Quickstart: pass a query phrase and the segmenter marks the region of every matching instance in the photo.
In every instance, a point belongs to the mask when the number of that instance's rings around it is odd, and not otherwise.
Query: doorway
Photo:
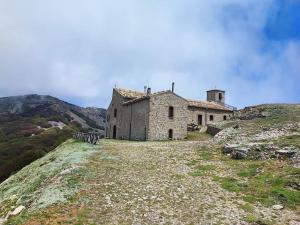
[[[116,139],[117,129],[117,128],[114,124],[113,129],[113,139]]]
[[[202,115],[198,115],[198,125],[202,126]]]

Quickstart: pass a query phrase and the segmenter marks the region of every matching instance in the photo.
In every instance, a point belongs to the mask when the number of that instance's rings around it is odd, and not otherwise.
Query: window
[[[212,121],[214,120],[214,116],[212,115],[211,114],[209,118],[211,122]]]
[[[111,121],[110,120],[110,116],[108,114],[107,116],[107,122]]]
[[[223,117],[223,120],[227,120],[227,116],[225,114]]]
[[[174,117],[174,108],[175,107],[171,106],[169,108],[169,119],[173,119]]]
[[[116,119],[117,115],[117,109],[114,109],[114,116]]]
[[[173,130],[171,129],[169,129],[168,133],[168,137],[171,141],[173,138]]]
[[[222,93],[219,93],[219,100],[221,101],[223,98]]]

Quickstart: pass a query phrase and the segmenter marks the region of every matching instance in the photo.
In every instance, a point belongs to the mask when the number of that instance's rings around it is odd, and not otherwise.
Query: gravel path
[[[84,201],[87,223],[108,224],[250,224],[244,220],[247,214],[240,206],[246,203],[234,193],[222,189],[212,178],[213,173],[217,173],[217,175],[230,174],[230,168],[219,161],[214,163],[216,171],[209,175],[196,177],[191,176],[192,168],[186,164],[194,159],[199,158],[199,150],[202,145],[209,145],[209,142],[190,142],[186,141],[162,142],[126,142],[105,140],[100,144],[104,144],[103,151],[93,157],[88,166],[90,173],[85,179],[87,196]],[[259,217],[274,221],[278,224],[300,224],[296,221],[296,215],[290,210],[275,211],[256,204],[254,211]],[[203,164],[212,163],[204,160]]]

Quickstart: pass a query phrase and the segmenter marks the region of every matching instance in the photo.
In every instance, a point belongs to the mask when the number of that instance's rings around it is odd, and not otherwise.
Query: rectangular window
[[[173,130],[171,129],[169,129],[168,134],[169,140],[172,140],[173,138]]]
[[[175,107],[171,106],[169,108],[169,119],[173,119],[174,117],[174,108]]]
[[[213,121],[214,120],[214,116],[212,115],[210,115],[209,119],[210,117],[210,121]]]
[[[222,93],[219,93],[219,100],[221,101],[223,98]]]
[[[114,116],[116,119],[117,115],[117,109],[114,109]]]
[[[227,116],[225,114],[223,117],[223,120],[227,120]]]

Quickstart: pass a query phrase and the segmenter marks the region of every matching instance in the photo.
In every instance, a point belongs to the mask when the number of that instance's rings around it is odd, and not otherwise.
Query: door
[[[198,115],[198,125],[201,125],[202,127],[202,115]]]
[[[116,139],[117,130],[116,126],[113,126],[113,139]]]

